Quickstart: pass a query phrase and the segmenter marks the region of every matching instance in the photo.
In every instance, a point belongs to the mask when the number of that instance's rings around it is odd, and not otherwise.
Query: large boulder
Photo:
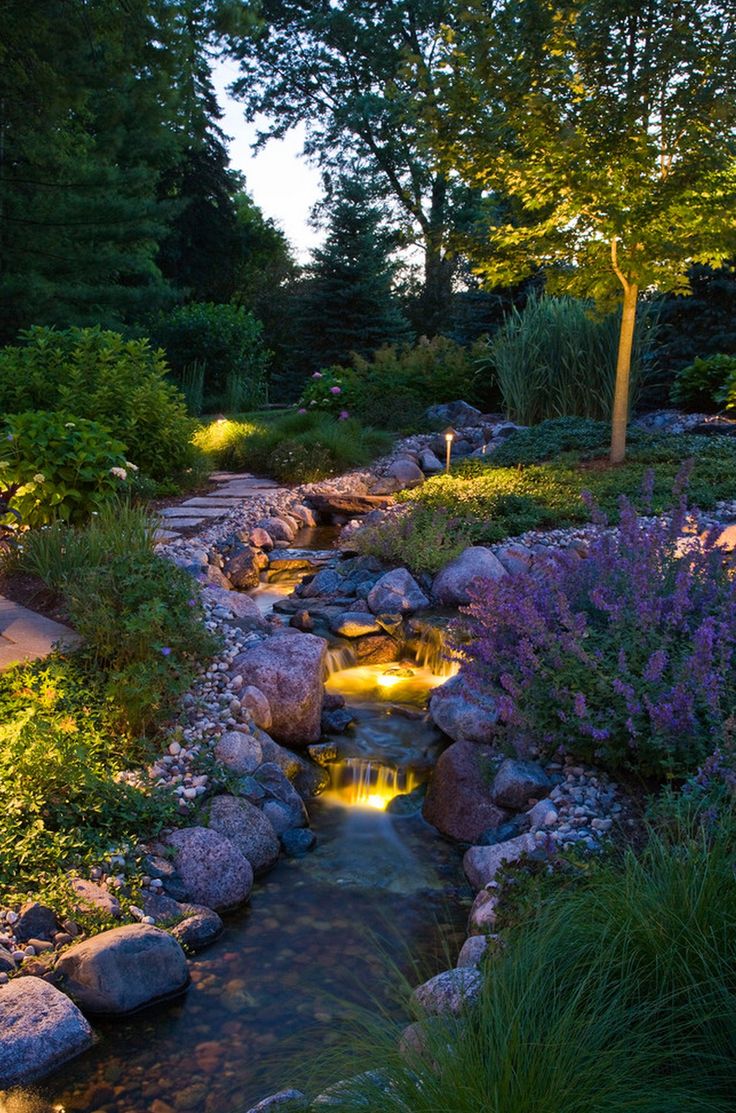
[[[429,707],[430,716],[438,727],[454,741],[468,741],[489,745],[494,739],[498,714],[496,702],[490,693],[479,693],[468,686],[462,674],[458,674],[433,691],[430,698]]]
[[[424,480],[424,474],[422,470],[415,461],[405,457],[400,457],[393,462],[388,469],[390,477],[394,478],[400,484],[401,488],[414,487],[420,485]]]
[[[396,568],[384,574],[375,584],[368,594],[367,600],[370,610],[377,615],[387,613],[408,614],[425,607],[429,606],[429,600],[409,571],[404,568]]]
[[[435,427],[444,426],[453,426],[459,428],[479,425],[482,417],[481,411],[469,404],[461,400],[438,405],[431,407],[426,411],[425,418],[430,425]]]
[[[480,971],[475,966],[463,966],[442,972],[416,988],[412,995],[413,1003],[421,1008],[426,1013],[432,1015],[459,1015],[479,997],[483,981]]]
[[[537,847],[534,838],[528,834],[523,834],[504,842],[488,846],[474,846],[467,851],[463,859],[463,868],[470,884],[477,890],[485,888],[490,882],[495,880],[496,875],[503,864],[516,862],[525,854],[532,852]]]
[[[5,986],[0,986],[0,1091],[36,1081],[93,1045],[94,1035],[88,1022],[74,1003],[63,993],[39,977],[27,976],[15,979]]]
[[[491,788],[491,795],[495,802],[501,806],[516,810],[527,809],[530,799],[539,800],[551,791],[552,783],[542,767],[535,762],[507,758],[502,763],[496,773]]]
[[[498,827],[506,819],[506,813],[492,800],[486,768],[488,753],[470,742],[456,742],[441,754],[434,769],[423,806],[424,818],[444,834],[463,842],[474,842],[489,828]]]
[[[224,566],[224,571],[235,588],[244,590],[256,587],[259,583],[261,570],[267,566],[268,561],[266,557],[250,546],[241,545],[227,559]]]
[[[208,804],[207,826],[230,840],[250,863],[255,874],[263,873],[275,864],[279,856],[279,840],[270,821],[255,805],[244,799],[228,795],[219,795]]]
[[[260,520],[256,525],[256,529],[265,531],[269,536],[272,541],[285,541],[290,542],[294,540],[297,532],[297,528],[292,519],[288,519],[281,516],[272,516]]]
[[[434,599],[442,605],[460,606],[470,603],[470,588],[473,583],[480,580],[498,580],[508,574],[501,562],[489,549],[481,546],[471,546],[442,569],[433,581],[432,592]]]
[[[249,1110],[248,1113],[272,1113],[275,1109],[280,1113],[303,1113],[307,1108],[307,1101],[305,1095],[300,1091],[293,1089],[287,1089],[264,1098]]]
[[[189,985],[189,972],[186,957],[179,943],[165,931],[146,924],[128,924],[99,934],[69,948],[58,961],[57,970],[62,976],[64,990],[86,1011],[105,1014],[124,1014],[179,994]]]
[[[219,911],[235,907],[248,899],[253,881],[253,870],[251,864],[232,842],[217,832],[205,827],[193,827],[175,831],[167,836],[166,842],[174,853],[174,864],[184,886],[189,900]]]
[[[272,720],[270,732],[277,741],[289,744],[306,745],[319,740],[322,705],[324,694],[324,678],[327,643],[324,639],[311,634],[284,632],[274,635],[237,656],[234,663],[246,684],[258,687],[265,695],[270,705]]]
[[[264,791],[266,798],[262,806],[263,813],[269,820],[276,833],[281,836],[289,829],[308,826],[308,815],[303,800],[279,766],[274,763],[265,763],[258,770],[255,779]]]
[[[59,929],[55,912],[38,901],[33,901],[25,903],[21,908],[19,916],[14,925],[14,934],[17,942],[26,942],[32,938],[50,941]]]
[[[264,761],[261,743],[255,735],[242,730],[232,730],[224,733],[217,742],[215,746],[215,756],[219,762],[234,773],[241,775],[252,773]]]
[[[366,612],[356,612],[350,611],[339,614],[333,618],[330,625],[333,632],[340,636],[350,638],[356,638],[366,635],[378,633],[382,630],[374,615]]]

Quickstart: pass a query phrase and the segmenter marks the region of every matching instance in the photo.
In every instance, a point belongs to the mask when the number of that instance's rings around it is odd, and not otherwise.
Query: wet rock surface
[[[41,978],[25,977],[0,987],[0,1091],[8,1089],[18,1083],[27,1083],[38,1080],[92,1046],[94,1042],[94,1035],[89,1023],[69,997]]]

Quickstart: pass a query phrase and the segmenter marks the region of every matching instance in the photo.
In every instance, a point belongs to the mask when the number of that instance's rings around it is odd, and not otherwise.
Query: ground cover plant
[[[153,349],[147,340],[127,340],[118,333],[97,328],[71,328],[63,330],[35,327],[21,334],[19,344],[0,349],[0,413],[13,414],[42,409],[63,411],[71,417],[97,421],[124,445],[127,456],[141,471],[154,480],[172,482],[197,465],[196,451],[190,442],[192,427],[181,393],[167,380],[167,367],[162,351]]]
[[[585,560],[571,550],[554,552],[533,572],[472,585],[470,606],[455,630],[464,643],[461,672],[472,689],[495,692],[502,730],[511,738],[531,738],[548,753],[569,752],[614,770],[624,769],[661,778],[687,775],[709,754],[736,708],[736,580],[713,536],[687,545],[683,531],[687,509],[684,497],[668,520],[642,521],[627,500],[622,500],[619,530],[603,532],[590,543]]]
[[[373,1026],[364,1041],[366,1065],[382,1068],[345,1086],[338,1109],[378,1108],[394,1113],[477,1113],[527,1113],[551,1109],[574,1113],[621,1113],[695,1109],[719,1113],[733,1104],[736,1019],[736,887],[732,866],[735,826],[732,810],[720,826],[707,832],[702,827],[675,842],[655,830],[639,857],[631,851],[590,871],[580,884],[549,895],[534,917],[516,925],[507,935],[506,945],[483,962],[484,984],[480,999],[462,1018],[436,1017],[424,1021],[422,1043],[399,1054],[397,1029]]]
[[[302,413],[292,411],[285,414],[262,416],[256,415],[243,421],[216,421],[200,429],[195,435],[195,444],[207,454],[215,466],[234,470],[245,469],[266,474],[286,483],[312,482],[352,468],[366,465],[390,447],[391,439],[387,433],[362,426],[358,421],[348,418],[341,421],[324,412]]]
[[[561,527],[590,522],[590,508],[581,495],[590,490],[598,506],[615,522],[619,511],[619,500],[622,493],[640,507],[644,475],[651,470],[653,479],[646,503],[655,514],[673,506],[673,485],[684,460],[694,460],[689,482],[689,496],[692,504],[707,510],[719,500],[736,496],[736,447],[729,438],[676,435],[656,436],[637,431],[632,437],[627,463],[611,468],[598,459],[598,434],[604,424],[566,419],[516,433],[486,460],[470,460],[457,464],[449,475],[436,476],[414,490],[399,495],[411,514],[419,509],[441,511],[463,522],[478,542],[494,543],[529,530]],[[410,549],[396,550],[410,566],[414,555]]]
[[[733,409],[736,405],[736,357],[732,355],[718,354],[703,358],[697,358],[690,364],[678,370],[671,391],[671,400],[677,406],[696,412],[714,412],[721,409]]]

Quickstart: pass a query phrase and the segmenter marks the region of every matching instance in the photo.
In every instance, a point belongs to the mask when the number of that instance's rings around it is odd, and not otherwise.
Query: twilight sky
[[[216,62],[213,68],[213,77],[219,102],[224,111],[221,128],[231,138],[229,149],[232,166],[245,174],[247,190],[266,216],[273,218],[286,234],[298,258],[305,262],[311,248],[321,242],[322,234],[310,227],[308,222],[310,210],[321,194],[319,173],[300,156],[303,136],[301,129],[296,129],[283,140],[270,142],[259,154],[253,155],[250,149],[256,133],[256,126],[244,122],[242,106],[227,94],[226,87],[237,75],[237,64],[231,61]]]

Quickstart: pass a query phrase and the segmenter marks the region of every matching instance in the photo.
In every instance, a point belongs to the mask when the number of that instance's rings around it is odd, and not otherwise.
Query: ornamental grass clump
[[[690,773],[717,745],[736,702],[736,582],[733,570],[712,534],[700,539],[684,534],[687,512],[681,476],[678,507],[668,519],[642,520],[627,500],[622,498],[618,530],[602,530],[584,559],[570,550],[550,557],[535,572],[477,584],[457,632],[465,641],[462,671],[470,686],[497,692],[501,727],[512,736],[525,735],[550,754],[561,748],[615,769],[627,769],[658,776],[676,776]]]

